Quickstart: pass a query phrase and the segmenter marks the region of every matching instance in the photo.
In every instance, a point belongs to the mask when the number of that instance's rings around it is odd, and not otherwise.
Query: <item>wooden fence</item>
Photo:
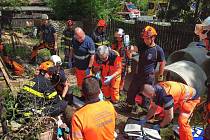
[[[140,33],[143,29],[145,26],[150,25],[154,27],[157,31],[158,35],[156,39],[156,43],[162,47],[167,55],[168,55],[177,50],[181,49],[186,48],[189,43],[193,41],[197,41],[198,39],[194,33],[194,25],[192,25],[181,23],[173,23],[169,26],[158,25],[153,23],[143,22],[136,22],[133,24],[114,20],[110,20],[108,23],[107,31],[110,37],[111,40],[115,32],[114,31],[118,28],[122,28],[124,29],[126,34],[129,34],[132,41],[132,43],[136,44],[140,39]],[[95,21],[86,20],[82,21],[83,25],[82,26],[86,33],[89,34],[94,30],[96,24]],[[27,20],[32,22],[34,23],[33,19],[13,19],[13,26],[17,25],[20,26],[21,24],[23,27]]]
[[[193,41],[197,41],[198,39],[194,33],[194,25],[192,25],[181,23],[171,23],[171,25],[169,26],[158,25],[156,24],[145,22],[137,22],[134,24],[127,23],[119,21],[113,20],[111,20],[108,24],[107,31],[110,37],[112,37],[114,33],[114,31],[118,28],[122,28],[124,29],[126,34],[129,34],[131,39],[133,43],[138,43],[136,42],[140,40],[140,33],[143,29],[145,27],[148,25],[153,26],[157,31],[158,35],[156,39],[156,43],[162,47],[167,55],[168,55],[177,50],[181,49],[186,48],[189,43]],[[84,24],[84,28],[87,33],[90,34],[93,30],[96,24],[97,23],[93,23],[87,22],[85,23]]]

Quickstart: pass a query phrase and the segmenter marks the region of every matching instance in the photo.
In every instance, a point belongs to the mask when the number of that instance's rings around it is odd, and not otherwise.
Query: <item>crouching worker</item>
[[[122,62],[118,52],[112,50],[106,46],[99,46],[96,53],[94,60],[93,67],[93,71],[99,79],[99,76],[102,82],[102,91],[106,99],[110,100],[113,103],[117,103],[115,102],[119,101],[119,92],[121,77],[122,66]]]
[[[70,83],[68,81],[63,68],[61,67],[62,63],[61,58],[57,55],[53,55],[50,57],[50,61],[53,62],[54,66],[49,68],[48,71],[49,77],[50,75],[51,82],[57,92],[62,98],[63,99],[67,101],[68,101],[69,104],[72,104],[73,99],[73,95],[71,90],[70,89]]]
[[[200,101],[200,95],[197,93],[195,89],[187,85],[181,83],[170,81],[165,81],[167,82],[162,82],[154,86],[147,84],[144,85],[144,90],[143,88],[142,94],[151,100],[151,106],[146,116],[140,119],[140,124],[143,125],[145,124],[147,120],[154,116],[156,113],[158,105],[159,106],[163,108],[164,117],[162,121],[159,125],[153,125],[154,129],[159,130],[159,128],[164,127],[169,124],[172,120],[174,116],[174,114],[173,116],[175,110],[179,109],[179,116],[178,120],[179,130],[179,134],[180,140],[193,140],[193,138],[191,128],[189,122],[193,112],[196,106]]]
[[[46,61],[39,66],[39,74],[34,78],[24,85],[21,91],[18,95],[18,102],[19,108],[23,108],[25,112],[24,111],[24,116],[31,115],[33,115],[33,113],[38,113],[46,115],[55,116],[56,116],[62,113],[65,109],[67,105],[66,101],[61,100],[51,82],[49,78],[48,69],[53,66],[53,62],[49,61]]]
[[[114,108],[112,104],[108,101],[100,101],[98,97],[98,96],[100,92],[100,88],[99,83],[96,77],[92,76],[90,76],[85,78],[82,84],[82,91],[85,98],[86,105],[82,107],[82,108],[75,112],[72,118],[72,140],[94,140],[92,139],[99,140],[115,140],[114,136],[115,124],[116,113]]]

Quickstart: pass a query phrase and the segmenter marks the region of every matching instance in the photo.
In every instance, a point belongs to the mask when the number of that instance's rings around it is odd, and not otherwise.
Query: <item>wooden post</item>
[[[15,92],[15,90],[13,86],[11,85],[9,77],[3,65],[3,61],[1,57],[0,58],[0,69],[2,72],[5,80],[11,92]]]

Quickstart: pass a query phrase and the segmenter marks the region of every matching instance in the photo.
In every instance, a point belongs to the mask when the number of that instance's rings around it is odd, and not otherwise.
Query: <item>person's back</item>
[[[99,82],[97,78],[93,76],[89,76],[85,78],[84,79],[82,85],[82,93],[85,98],[86,105],[81,108],[77,111],[74,114],[72,118],[72,140],[113,140],[114,138],[115,123],[116,113],[114,108],[111,102],[107,101],[100,101],[99,96],[98,98],[100,91],[100,87]]]
[[[116,114],[113,106],[111,102],[107,101],[101,101],[99,102],[88,104],[76,112],[73,117],[72,124],[73,122],[73,128],[71,129],[75,130],[72,137],[73,137],[73,140],[81,139],[92,140],[92,139],[99,140],[110,140],[114,139],[115,120]],[[82,128],[83,133],[78,137],[77,128],[78,127]]]
[[[197,93],[195,89],[189,86],[179,82],[169,81],[165,81],[167,82],[163,82],[159,83],[165,90],[167,94],[169,94],[173,96],[175,109],[180,106],[186,101],[192,99],[194,99],[199,98],[199,94]]]

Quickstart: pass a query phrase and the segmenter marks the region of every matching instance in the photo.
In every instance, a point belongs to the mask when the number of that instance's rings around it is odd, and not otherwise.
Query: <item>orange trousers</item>
[[[111,101],[115,102],[119,101],[119,92],[120,88],[121,76],[117,76],[117,77],[112,79],[110,84],[109,85],[105,85],[103,81],[102,84],[103,82],[102,86],[102,90],[103,94],[105,97],[105,98],[110,99],[111,97]]]
[[[76,68],[75,73],[77,81],[77,85],[81,90],[82,88],[82,83],[84,78],[86,77],[85,70],[81,70]]]
[[[193,138],[190,123],[189,125],[191,115],[197,104],[200,103],[200,98],[199,98],[195,100],[189,100],[185,102],[182,103],[180,107],[178,107],[176,104],[174,107],[174,111],[179,108],[179,112],[180,111],[178,120],[179,130],[179,134],[180,140],[193,140]],[[158,106],[158,107],[155,114],[161,117],[164,117],[164,110],[163,108]]]
[[[75,73],[77,81],[77,86],[81,89],[82,89],[82,85],[83,79],[87,76],[89,75],[86,75],[86,74],[85,70],[81,70],[76,68],[75,71]],[[92,74],[91,70],[90,72],[90,76]]]
[[[200,103],[200,99],[196,99],[198,100],[190,100],[185,102],[181,105],[179,119],[178,117],[179,130],[179,134],[180,140],[193,140],[193,138],[190,123],[189,125],[190,117],[192,115],[190,115],[193,111],[198,103]]]

